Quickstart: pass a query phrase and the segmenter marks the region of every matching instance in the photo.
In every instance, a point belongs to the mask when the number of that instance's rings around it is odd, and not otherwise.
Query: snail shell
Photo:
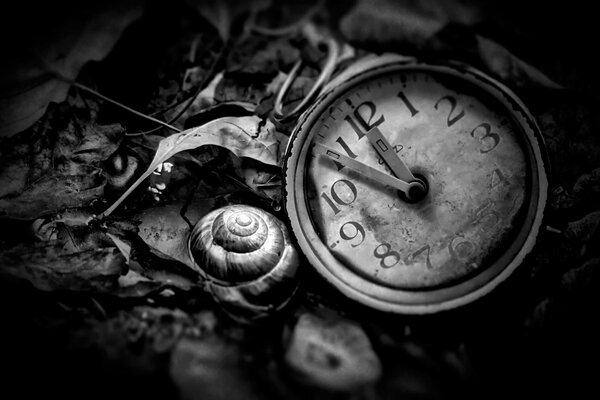
[[[189,237],[188,246],[190,257],[206,282],[210,291],[215,299],[229,315],[240,321],[250,322],[265,317],[282,308],[289,302],[298,285],[299,254],[291,243],[288,231],[284,224],[274,216],[258,208],[244,205],[231,205],[212,211],[200,220],[193,229]]]

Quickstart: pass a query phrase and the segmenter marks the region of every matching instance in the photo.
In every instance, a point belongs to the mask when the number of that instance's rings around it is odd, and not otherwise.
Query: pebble
[[[327,318],[308,313],[301,315],[293,330],[285,355],[285,362],[297,379],[305,383],[333,391],[351,391],[376,382],[382,374],[382,367],[379,359],[373,349],[370,341],[363,329],[355,322],[339,318]]]

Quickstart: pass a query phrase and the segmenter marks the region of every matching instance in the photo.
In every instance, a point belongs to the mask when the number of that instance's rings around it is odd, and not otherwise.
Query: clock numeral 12
[[[344,120],[351,126],[357,135],[359,140],[366,136],[366,132],[373,128],[378,126],[385,121],[385,117],[382,115],[374,121],[376,112],[376,105],[370,101],[365,101],[356,107],[356,108],[353,112],[353,116],[349,114],[345,116]],[[363,113],[367,113],[367,119],[363,118]]]

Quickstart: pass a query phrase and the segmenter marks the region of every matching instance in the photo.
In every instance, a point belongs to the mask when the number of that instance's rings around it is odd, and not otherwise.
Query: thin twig
[[[165,122],[152,117],[123,104],[100,93],[95,90],[90,88],[67,77],[58,72],[48,68],[48,69],[56,78],[73,86],[79,89],[114,105],[144,119],[149,120],[163,126],[176,132],[181,132],[181,130]]]
[[[210,68],[207,72],[198,86],[197,90],[192,96],[185,100],[187,102],[185,105],[168,123],[171,124],[175,122],[186,112],[196,99],[200,93],[204,90],[206,86],[215,75],[216,68],[225,53],[225,49],[228,47],[226,42],[221,48],[218,53]],[[134,133],[126,133],[125,135],[129,137],[143,136],[157,131],[159,129],[156,128],[151,130]],[[183,102],[179,103],[183,105]]]
[[[105,96],[98,92],[88,87],[72,80],[68,83],[70,83],[75,87],[81,90],[91,94],[103,100],[112,104],[129,112],[142,118],[153,122],[176,132],[181,132],[181,129],[175,127],[166,122],[162,121],[138,111],[117,101]]]

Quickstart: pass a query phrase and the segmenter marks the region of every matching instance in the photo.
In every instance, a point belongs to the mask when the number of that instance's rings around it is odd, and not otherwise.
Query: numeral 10
[[[357,190],[354,184],[350,181],[346,179],[340,179],[333,183],[332,187],[331,185],[330,195],[324,192],[320,195],[330,207],[336,216],[340,211],[337,205],[343,206],[347,206],[351,204],[356,200],[357,196]],[[340,189],[345,185],[349,190],[352,196],[344,196],[344,194],[340,193]]]

